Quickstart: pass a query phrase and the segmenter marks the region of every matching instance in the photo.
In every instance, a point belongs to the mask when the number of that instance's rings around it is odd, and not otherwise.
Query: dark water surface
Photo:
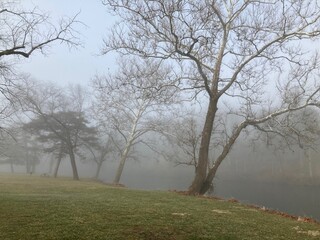
[[[298,216],[309,217],[320,221],[320,186],[309,186],[272,183],[266,183],[243,180],[239,181],[225,180],[217,180],[215,186],[215,196],[226,198],[234,198],[244,203],[257,205]]]

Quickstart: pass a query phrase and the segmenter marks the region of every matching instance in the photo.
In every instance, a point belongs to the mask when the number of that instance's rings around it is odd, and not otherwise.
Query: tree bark
[[[60,155],[57,160],[57,162],[54,172],[54,178],[57,178],[58,171],[62,158]]]
[[[124,167],[126,160],[128,156],[129,151],[131,147],[131,143],[128,143],[121,157],[121,159],[117,170],[116,175],[113,182],[115,184],[119,184],[120,180]]]
[[[196,168],[195,178],[194,179],[188,191],[189,194],[194,195],[201,194],[201,190],[206,181],[208,164],[208,158],[209,148],[213,127],[213,125],[215,117],[217,110],[217,101],[211,99],[208,106],[208,112],[207,110],[206,120],[203,128],[200,147],[199,152],[198,164]]]
[[[70,149],[69,151],[69,155],[72,168],[73,174],[73,180],[79,180],[79,177],[76,164],[75,157],[73,150],[74,149]]]
[[[57,176],[60,164],[62,159],[63,153],[62,154],[63,148],[61,144],[59,154],[57,159],[57,163],[54,171],[54,178],[57,178]]]
[[[98,179],[99,177],[99,175],[102,165],[103,162],[99,162],[98,164],[97,162],[97,167],[95,175],[95,179]]]
[[[129,136],[127,141],[126,142],[126,146],[124,150],[121,155],[121,158],[115,178],[113,182],[115,184],[119,184],[120,179],[123,171],[124,166],[130,150],[132,146],[135,139],[135,135],[137,126],[140,118],[145,109],[145,107],[141,107],[132,124],[132,128]]]
[[[200,194],[205,194],[209,189],[215,176],[218,169],[223,160],[224,160],[231,150],[236,141],[240,135],[243,129],[245,129],[249,124],[249,122],[247,120],[243,122],[236,127],[232,135],[228,140],[226,145],[224,147],[221,154],[218,157],[215,162],[213,167],[209,170],[209,173],[206,179],[205,183],[202,188]]]

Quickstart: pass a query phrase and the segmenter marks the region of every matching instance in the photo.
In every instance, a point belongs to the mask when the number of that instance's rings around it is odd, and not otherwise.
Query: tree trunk
[[[142,113],[145,109],[144,108],[140,108],[138,113],[132,124],[132,128],[127,142],[126,141],[126,146],[124,150],[121,154],[121,158],[117,171],[116,175],[113,182],[115,184],[119,184],[120,179],[123,171],[124,166],[130,150],[134,141],[135,137],[133,136],[135,135],[137,126]]]
[[[99,177],[99,175],[102,165],[103,162],[99,162],[98,164],[97,162],[97,167],[95,175],[95,179],[98,179]]]
[[[210,169],[209,173],[206,178],[204,182],[201,187],[200,192],[199,190],[199,195],[204,195],[207,191],[211,189],[213,182],[213,180],[215,176],[217,171],[220,164],[215,164],[215,166],[211,169]]]
[[[57,178],[58,171],[62,158],[59,154],[58,160],[57,158],[57,162],[54,172],[54,178]]]
[[[73,180],[79,180],[79,177],[76,164],[75,157],[73,150],[74,149],[70,149],[69,151],[69,155],[72,168],[73,174]]]
[[[217,101],[210,100],[209,104],[206,119],[202,132],[201,143],[199,151],[198,166],[197,164],[196,170],[195,177],[189,189],[188,193],[192,195],[194,195],[201,194],[203,186],[205,183],[207,175],[208,160],[208,156],[210,143],[215,116],[217,109]]]
[[[214,165],[209,171],[207,175],[207,170],[205,176],[201,184],[195,188],[198,192],[191,192],[189,189],[189,194],[198,194],[202,195],[206,193],[211,187],[212,186],[212,182],[220,165],[222,162],[226,157],[232,148],[235,142],[244,128],[248,127],[248,122],[244,121],[234,129],[232,136],[229,138],[221,153],[217,158],[214,163]]]
[[[131,140],[127,145],[123,153],[122,153],[120,162],[117,170],[116,175],[113,182],[115,184],[119,184],[120,180],[123,170],[126,160],[128,156],[129,151],[131,147]]]

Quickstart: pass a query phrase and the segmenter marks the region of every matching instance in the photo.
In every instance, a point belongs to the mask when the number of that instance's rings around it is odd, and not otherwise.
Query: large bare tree
[[[296,1],[287,0],[279,1],[252,0],[218,1],[201,0],[197,1],[187,0],[156,0],[152,1],[140,0],[102,0],[103,4],[107,5],[112,13],[118,16],[119,21],[113,27],[105,43],[104,53],[114,50],[126,55],[130,54],[146,58],[156,58],[179,67],[181,75],[177,83],[184,88],[193,88],[197,94],[202,89],[207,97],[207,106],[198,157],[198,165],[193,182],[189,188],[189,194],[205,194],[209,188],[221,163],[226,157],[237,139],[243,131],[259,125],[287,113],[318,105],[320,82],[318,78],[319,60],[315,43],[319,43],[320,27],[320,11],[319,2],[314,0]],[[208,154],[212,137],[217,138],[222,137],[224,144],[219,148],[220,152],[214,162],[213,166],[208,170]],[[222,134],[214,132],[217,119],[224,114],[225,122],[232,128]],[[235,115],[234,121],[227,120],[230,114]],[[225,104],[230,111],[225,111]]]

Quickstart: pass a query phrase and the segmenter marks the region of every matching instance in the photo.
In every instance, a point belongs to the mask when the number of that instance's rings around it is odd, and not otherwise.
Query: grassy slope
[[[109,187],[105,185],[88,181],[82,181],[78,182],[67,179],[55,179],[33,176],[5,175],[1,174],[0,179],[0,239],[110,239],[262,239],[320,239],[320,236],[310,236],[320,234],[320,226],[316,224],[300,222],[254,209],[248,208],[237,203],[179,195],[175,193],[152,191],[140,191]]]

